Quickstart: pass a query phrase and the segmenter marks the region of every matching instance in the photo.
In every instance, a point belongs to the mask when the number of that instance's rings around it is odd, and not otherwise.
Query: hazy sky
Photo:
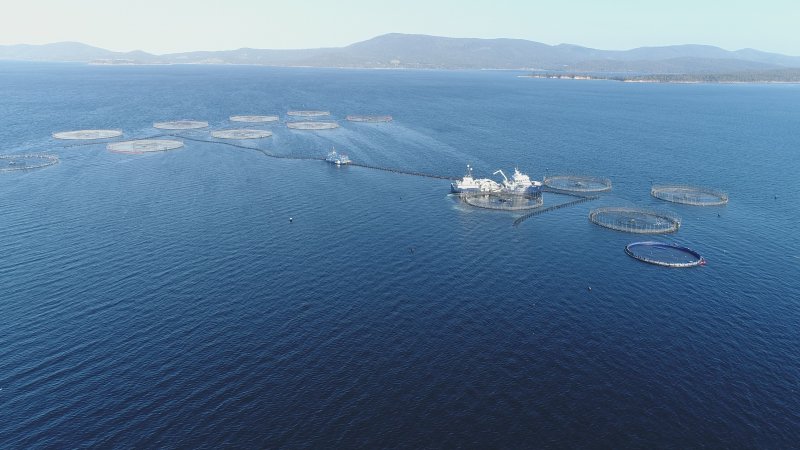
[[[461,0],[369,0],[125,0],[0,0],[0,44],[32,43],[37,44],[61,41],[77,41],[113,50],[124,51],[139,49],[155,53],[201,50],[220,50],[244,47],[265,48],[304,48],[345,45],[389,32],[418,33],[456,37],[503,37],[528,39],[550,44],[569,43],[604,49],[625,49],[643,46],[695,43],[716,45],[731,50],[748,47],[800,56],[800,0],[730,1],[714,0],[595,0],[529,0]]]

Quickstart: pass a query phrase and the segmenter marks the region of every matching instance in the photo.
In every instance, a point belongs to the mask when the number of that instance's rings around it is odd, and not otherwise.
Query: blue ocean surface
[[[157,447],[403,447],[712,447],[790,448],[800,441],[800,85],[690,85],[527,79],[505,71],[340,70],[233,66],[98,66],[4,62],[0,66],[0,154],[46,152],[60,157],[60,164],[38,170],[0,173],[0,448]],[[458,177],[470,162],[481,177],[518,167],[536,179],[555,174],[589,174],[611,178],[614,189],[597,200],[535,216],[513,227],[519,213],[475,209],[450,197],[448,181],[357,167],[334,167],[321,161],[270,158],[263,153],[299,157],[323,157],[333,146],[363,164]],[[635,206],[667,210],[683,218],[679,232],[655,239],[688,246],[707,258],[705,267],[678,270],[648,265],[625,255],[624,246],[643,237],[602,228],[587,220],[590,209],[602,206]],[[80,144],[52,139],[51,132],[90,128],[120,128],[128,139],[158,135],[152,122],[176,119],[207,120],[211,128],[178,133],[187,138],[185,148],[156,154],[128,155],[107,152],[104,141]],[[648,194],[652,183],[679,183],[716,187],[731,196],[726,207],[697,207],[663,202]],[[227,117],[240,114],[278,114],[282,122],[253,126],[274,132],[269,139],[233,142],[253,149],[216,144],[207,131],[234,127]],[[328,110],[340,129],[315,132],[286,129],[287,110]],[[392,114],[394,122],[371,124],[346,122],[347,114]]]

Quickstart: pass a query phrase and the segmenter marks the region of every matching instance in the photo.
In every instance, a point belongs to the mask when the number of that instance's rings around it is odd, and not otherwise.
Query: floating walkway
[[[208,143],[218,145],[224,145],[237,148],[259,152],[268,157],[279,159],[310,160],[323,160],[326,159],[322,156],[317,157],[313,156],[306,156],[284,155],[276,154],[269,152],[266,150],[232,142],[217,141],[213,141],[205,139],[189,137],[182,135],[173,134],[168,136],[178,137],[185,140],[190,141]]]
[[[165,133],[138,139],[134,139],[131,141],[143,141],[152,139],[173,137],[188,141],[198,142],[225,146],[258,152],[270,158],[289,160],[302,160],[325,161],[325,156],[305,156],[276,154],[264,149],[249,146],[234,142],[227,142],[187,136],[183,134],[171,133]],[[586,202],[600,198],[596,195],[587,195],[571,191],[567,191],[545,187],[543,192],[575,197],[575,200],[546,207],[537,207],[514,221],[513,225],[517,226],[526,220],[537,215]],[[347,165],[399,174],[433,179],[453,181],[461,178],[455,176],[429,173],[375,165],[353,161]],[[89,142],[64,146],[71,147],[87,145],[91,145]]]
[[[573,206],[598,199],[600,196],[586,196],[574,194],[569,194],[558,192],[559,194],[566,195],[570,195],[578,198],[571,201],[550,206],[536,209],[518,218],[513,222],[513,226],[517,226],[526,220],[532,217],[548,212],[564,208]]]
[[[263,149],[252,147],[246,145],[229,142],[213,141],[199,138],[189,137],[182,135],[171,135],[169,136],[179,137],[184,140],[222,145],[254,151],[261,153],[269,157],[278,159],[299,160],[316,160],[325,161],[325,156],[304,156],[275,154]],[[458,178],[446,175],[441,175],[412,171],[366,164],[364,163],[352,162],[347,165],[401,174],[435,179],[450,180],[454,180]]]
[[[349,115],[345,117],[347,121],[353,122],[372,123],[391,122],[393,119],[391,115]]]
[[[384,171],[407,175],[429,178],[447,180],[454,180],[458,179],[457,177],[445,175],[440,175],[421,172],[405,170],[401,169],[384,167],[380,166],[354,162],[352,162],[348,165],[361,167],[371,169]]]

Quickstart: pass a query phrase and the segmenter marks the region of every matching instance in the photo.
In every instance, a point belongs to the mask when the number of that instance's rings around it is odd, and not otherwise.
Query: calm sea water
[[[792,447],[800,440],[800,202],[798,198],[800,85],[655,85],[524,79],[511,72],[365,71],[242,67],[95,67],[67,64],[1,63],[0,68],[0,141],[3,153],[48,152],[59,155],[60,165],[36,171],[0,175],[0,448],[139,447],[561,447]],[[285,113],[289,109],[328,109],[343,127],[327,132],[290,131],[280,124],[266,126],[275,136],[249,144],[281,155],[322,156],[333,145],[363,163],[458,176],[469,161],[480,175],[517,166],[537,178],[554,173],[585,173],[611,177],[615,188],[599,200],[534,217],[513,228],[514,214],[471,209],[448,198],[448,182],[355,167],[333,168],[321,162],[272,159],[254,151],[188,140],[184,149],[153,155],[112,155],[100,144],[71,147],[50,138],[50,132],[86,128],[121,128],[129,138],[153,135],[152,122],[186,118],[210,121],[212,129],[229,128],[228,115]],[[651,267],[625,256],[624,246],[638,237],[601,228],[586,220],[590,208],[614,205],[665,208],[684,218],[679,233],[658,239],[688,245],[707,257],[707,267],[685,270]],[[652,182],[696,183],[728,191],[731,201],[726,207],[699,208],[666,203],[648,196]],[[386,125],[344,122],[346,114],[392,114],[396,120]],[[185,134],[207,139],[207,130]]]

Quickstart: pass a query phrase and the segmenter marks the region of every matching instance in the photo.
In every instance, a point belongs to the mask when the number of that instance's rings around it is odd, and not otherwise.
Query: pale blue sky
[[[694,43],[715,45],[731,50],[748,47],[800,56],[800,0],[731,1],[643,0],[600,1],[444,0],[327,0],[281,0],[277,1],[237,0],[0,0],[0,44],[32,43],[37,44],[70,40],[119,51],[139,49],[155,53],[200,50],[218,50],[244,47],[265,48],[303,48],[345,45],[389,32],[418,33],[457,37],[503,37],[529,39],[550,44],[569,43],[604,49],[627,49],[642,46]]]

